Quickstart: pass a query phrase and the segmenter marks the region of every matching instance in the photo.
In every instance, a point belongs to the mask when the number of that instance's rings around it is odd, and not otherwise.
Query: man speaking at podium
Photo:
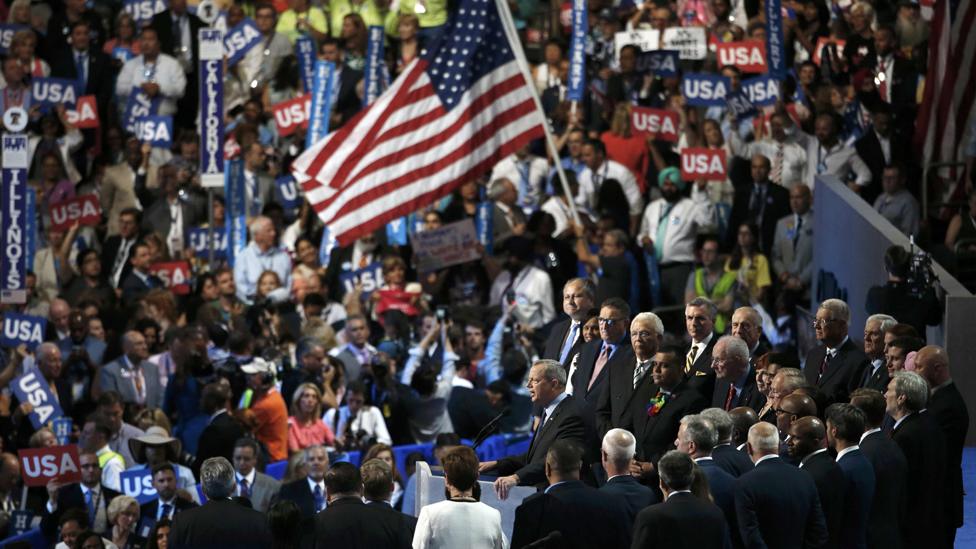
[[[554,360],[545,359],[534,362],[527,383],[534,409],[541,411],[541,416],[535,426],[529,448],[525,454],[505,458],[501,460],[480,463],[479,472],[496,471],[499,476],[494,484],[498,499],[505,500],[511,487],[518,485],[533,485],[546,483],[545,462],[547,451],[556,440],[567,440],[583,446],[584,426],[572,395],[566,393],[566,371],[560,363]]]

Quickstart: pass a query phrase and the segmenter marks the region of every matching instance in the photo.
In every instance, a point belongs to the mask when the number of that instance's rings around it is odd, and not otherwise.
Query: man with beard
[[[698,181],[692,190],[690,199],[684,196],[687,185],[676,167],[667,167],[658,174],[658,181],[663,197],[650,203],[644,211],[638,239],[646,253],[655,255],[659,266],[663,304],[669,305],[683,302],[685,283],[693,268],[695,240],[700,229],[715,224],[714,208],[705,191],[705,180]]]

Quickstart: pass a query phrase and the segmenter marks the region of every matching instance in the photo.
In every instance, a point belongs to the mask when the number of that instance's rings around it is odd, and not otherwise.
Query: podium
[[[537,492],[534,486],[516,486],[511,489],[506,500],[498,500],[492,482],[487,480],[478,480],[481,491],[481,502],[499,511],[501,515],[501,525],[507,540],[511,540],[516,508],[521,504],[522,500]],[[423,506],[445,500],[445,479],[441,471],[434,472],[426,462],[421,461],[416,463],[417,480],[416,485],[416,512],[419,516],[420,510]]]

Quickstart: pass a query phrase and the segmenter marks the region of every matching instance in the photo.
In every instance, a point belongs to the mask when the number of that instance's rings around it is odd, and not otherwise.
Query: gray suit
[[[524,213],[521,208],[516,205],[511,207],[510,211],[512,222],[510,222],[505,213],[496,203],[494,207],[492,223],[493,223],[493,242],[496,247],[513,235],[513,223],[516,225],[526,223],[526,218]]]
[[[345,367],[347,381],[354,381],[359,380],[362,373],[363,367],[358,358],[350,351],[347,348],[343,347],[341,352],[334,355],[333,356],[342,362]]]
[[[263,208],[275,199],[274,188],[275,187],[273,178],[266,174],[259,172],[254,172],[253,176],[255,180],[256,190],[256,196],[247,205],[247,217],[260,215]],[[247,185],[248,181],[245,173],[245,185]]]
[[[264,513],[270,508],[273,500],[277,498],[278,493],[281,487],[281,482],[261,472],[255,470],[255,475],[253,485],[251,489],[251,506],[257,511]],[[239,496],[240,488],[239,484],[237,490]]]
[[[136,387],[130,371],[125,368],[126,361],[124,356],[102,367],[100,374],[100,386],[103,391],[113,390],[118,392],[125,403],[136,403]],[[157,366],[148,361],[143,361],[139,366],[142,372],[146,390],[145,407],[150,408],[161,408],[164,394],[160,382]]]
[[[796,217],[793,213],[780,219],[776,224],[772,254],[772,266],[776,275],[782,272],[789,272],[799,277],[806,287],[810,287],[812,277],[813,255],[813,219],[812,210],[801,217],[802,222],[798,235],[796,229]]]
[[[165,240],[169,233],[172,219],[168,202],[161,196],[155,200],[145,213],[142,224],[142,230],[149,232],[156,232]],[[191,193],[180,199],[182,222],[182,229],[185,237],[189,229],[195,227],[206,220],[206,209],[204,204]]]

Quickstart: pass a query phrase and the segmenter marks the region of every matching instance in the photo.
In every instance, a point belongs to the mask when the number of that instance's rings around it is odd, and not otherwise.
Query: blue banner
[[[148,23],[155,14],[163,12],[167,9],[168,2],[161,0],[126,0],[124,4],[124,10],[130,14],[137,24],[137,28],[140,27],[139,23]]]
[[[147,95],[138,87],[134,87],[129,96],[123,116],[124,129],[128,132],[135,133],[135,125],[138,118],[150,116],[154,116],[158,113],[162,97],[159,95],[151,98]]]
[[[370,26],[369,31],[364,73],[364,88],[363,107],[367,106],[378,98],[384,90],[388,82],[384,58],[384,28],[380,26]]]
[[[2,333],[0,337],[0,345],[11,348],[24,344],[31,350],[43,342],[44,333],[46,328],[46,318],[28,315],[8,311],[3,315]]]
[[[290,174],[278,177],[275,181],[275,188],[276,198],[285,210],[296,210],[301,207],[303,196],[298,184]]]
[[[34,259],[37,249],[37,245],[39,238],[37,224],[36,191],[32,188],[28,187],[25,196],[26,200],[25,204],[25,260],[27,270],[33,270]]]
[[[195,256],[202,259],[209,259],[209,248],[208,244],[209,228],[189,228],[187,235],[187,240],[186,245],[193,250]],[[214,239],[214,259],[226,259],[228,239],[227,232],[222,228],[215,228],[213,233]]]
[[[331,256],[331,252],[337,245],[337,241],[328,226],[324,226],[320,244],[319,257],[320,265],[328,268]]]
[[[487,254],[492,254],[493,242],[493,224],[494,202],[490,201],[483,201],[478,204],[475,217],[475,228],[479,240],[484,247]]]
[[[226,251],[228,262],[233,267],[234,257],[242,251],[247,246],[246,201],[243,160],[240,158],[229,161],[225,179],[225,186],[227,246]]]
[[[48,422],[63,416],[63,412],[57,399],[52,395],[48,381],[44,379],[37,367],[30,369],[24,374],[14,380],[10,386],[12,391],[20,403],[30,402],[34,408],[28,416],[34,428],[37,429],[48,424]]]
[[[638,57],[637,71],[643,73],[651,73],[657,76],[664,77],[674,77],[678,75],[678,69],[680,57],[680,52],[676,50],[653,50],[642,52]]]
[[[295,44],[296,55],[299,66],[299,72],[302,83],[302,89],[304,93],[310,93],[314,86],[315,50],[315,44],[312,38],[307,35],[303,34],[296,39]]]
[[[199,89],[200,141],[200,170],[201,184],[204,188],[221,186],[224,181],[224,153],[223,149],[224,139],[223,84],[224,74],[223,59],[224,49],[221,31],[202,27],[199,31]]]
[[[261,39],[261,34],[254,21],[248,18],[228,31],[224,39],[225,54],[227,59],[227,66],[230,67],[239,62]]]
[[[768,75],[778,80],[785,79],[789,67],[786,59],[781,0],[766,0],[765,4],[766,16],[766,46],[768,70]]]
[[[16,509],[10,512],[9,523],[9,529],[8,536],[19,536],[24,534],[33,529],[31,525],[34,517],[33,511],[26,509]]]
[[[734,116],[736,120],[742,120],[757,113],[757,109],[750,101],[741,89],[727,96],[727,110]]]
[[[306,135],[306,148],[310,148],[328,134],[329,122],[329,117],[331,110],[331,100],[335,71],[335,65],[330,62],[318,60],[315,65],[315,77],[309,115],[308,129]]]
[[[572,11],[572,21],[571,42],[569,56],[570,61],[566,99],[570,101],[579,102],[583,100],[586,84],[586,42],[588,31],[588,0],[573,0]]]
[[[140,117],[135,120],[135,134],[137,139],[142,142],[147,142],[156,147],[169,148],[172,146],[173,136],[173,121],[172,116],[148,116],[146,117]]]
[[[51,423],[51,428],[58,440],[58,445],[66,445],[70,444],[70,439],[72,431],[73,421],[71,417],[61,417],[54,419]]]
[[[344,272],[339,275],[343,295],[352,291],[358,281],[362,284],[362,292],[361,297],[366,298],[383,284],[382,269],[382,262],[375,262],[362,269]]]
[[[77,80],[58,78],[50,78],[36,77],[31,80],[31,101],[40,105],[45,110],[56,105],[61,104],[67,107],[74,107],[78,97],[83,93],[79,88]]]
[[[5,55],[7,54],[14,34],[20,30],[30,28],[26,25],[7,23],[0,23],[0,55]]]
[[[111,57],[124,63],[135,56],[129,48],[119,46],[113,48]]]
[[[741,81],[740,90],[749,100],[753,105],[760,106],[767,106],[774,105],[779,98],[780,92],[780,82],[768,74]]]
[[[387,245],[406,246],[408,242],[408,238],[407,231],[408,221],[406,217],[402,217],[393,220],[387,224],[386,229]]]
[[[726,96],[731,90],[731,83],[729,77],[700,73],[687,73],[682,80],[682,94],[686,100],[686,104],[692,106],[724,106],[726,102]]]
[[[151,469],[147,468],[141,468],[137,469],[131,469],[121,472],[119,477],[121,490],[123,494],[134,498],[138,501],[140,505],[147,503],[157,497],[157,492],[153,486],[152,479]],[[149,517],[153,519],[156,517]]]
[[[28,138],[23,134],[3,134],[2,139],[2,187],[0,187],[0,204],[2,204],[2,231],[4,244],[0,264],[0,289],[3,302],[26,303],[26,277],[30,266],[27,262],[28,229],[27,212],[27,194]]]

